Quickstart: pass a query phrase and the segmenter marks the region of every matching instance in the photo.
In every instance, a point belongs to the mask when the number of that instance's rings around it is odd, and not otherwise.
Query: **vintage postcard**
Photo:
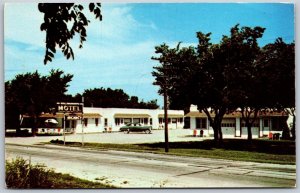
[[[295,43],[294,4],[289,3],[102,3],[4,3],[4,70],[5,92],[5,180],[7,189],[58,189],[79,188],[96,189],[131,188],[296,188],[296,173],[295,120],[296,116],[295,99]]]

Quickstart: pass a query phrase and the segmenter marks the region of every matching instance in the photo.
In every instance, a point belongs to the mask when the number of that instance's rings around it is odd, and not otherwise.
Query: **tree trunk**
[[[283,125],[279,126],[282,128],[282,139],[289,140],[291,138],[290,131],[290,130],[287,124],[287,120],[283,118],[282,119],[281,124]]]
[[[220,146],[221,142],[222,144],[223,138],[221,128],[221,123],[220,125],[219,121],[215,121],[213,126],[214,134],[214,139],[216,146]]]
[[[296,124],[295,126],[296,122],[296,117],[297,116],[293,115],[293,119],[291,131],[292,139],[295,140],[296,138],[296,133],[295,128],[296,130]]]
[[[248,122],[247,127],[248,137],[248,141],[251,141],[252,139],[252,132],[251,128],[252,128],[250,124]]]
[[[214,127],[213,125],[214,135],[214,141],[217,142],[218,142],[219,139],[218,130],[215,125]]]
[[[222,142],[223,142],[223,137],[221,125],[220,124],[219,131],[219,141]]]

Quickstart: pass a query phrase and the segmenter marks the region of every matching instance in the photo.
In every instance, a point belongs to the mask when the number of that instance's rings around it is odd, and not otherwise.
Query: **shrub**
[[[52,175],[53,177],[54,172],[53,170],[45,168],[45,166],[40,164],[34,165],[31,164],[27,161],[22,158],[17,158],[11,162],[7,161],[6,162],[6,178],[5,176],[6,184],[7,188],[19,189],[38,188],[51,188],[53,185],[50,179]]]

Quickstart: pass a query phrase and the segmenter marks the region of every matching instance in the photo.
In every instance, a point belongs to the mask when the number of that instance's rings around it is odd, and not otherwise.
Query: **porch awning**
[[[46,113],[44,114],[42,114],[38,117],[43,118],[63,118],[64,116],[64,114],[62,113],[57,113],[54,115],[55,114]],[[23,115],[24,118],[28,118],[32,116],[27,115]]]
[[[193,111],[195,112],[190,112],[184,116],[186,117],[190,117],[203,118],[207,118],[207,115],[203,112],[199,112]],[[224,114],[224,118],[232,118],[241,117],[241,113],[237,112],[231,112],[233,113],[228,113]],[[211,115],[210,113],[211,117],[215,117],[215,113],[211,113]]]
[[[206,118],[207,117],[205,113],[193,111],[191,112],[189,112],[189,113],[184,116],[186,117],[195,117]]]
[[[169,114],[168,112],[167,116],[168,114],[168,118],[181,118],[185,116],[181,114]],[[159,114],[158,117],[160,118],[164,118],[164,114]]]
[[[103,117],[98,113],[83,113],[83,118],[98,118]]]
[[[116,118],[148,118],[151,116],[148,114],[135,114],[121,113],[117,113],[113,116]]]

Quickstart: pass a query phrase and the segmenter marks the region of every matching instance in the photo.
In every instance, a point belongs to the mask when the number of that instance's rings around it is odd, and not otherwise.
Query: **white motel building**
[[[65,131],[68,133],[90,133],[113,132],[117,132],[123,126],[131,122],[140,123],[143,125],[151,125],[153,129],[163,129],[164,125],[164,111],[160,109],[139,109],[117,108],[105,108],[83,107],[83,114],[79,115],[82,118],[66,116],[65,125]],[[183,110],[168,110],[168,129],[190,129],[192,134],[198,133],[197,134],[203,133],[203,136],[213,136],[213,130],[205,113],[198,111],[196,105],[191,105],[190,110],[186,115]],[[265,137],[272,133],[282,133],[282,129],[286,124],[288,117],[288,115],[284,113],[272,112],[260,112],[252,127],[252,132],[253,138]],[[242,120],[242,116],[240,112],[234,112],[229,114],[225,114],[222,123],[222,132],[224,138],[247,138],[247,129],[244,122]],[[55,133],[62,134],[64,126],[64,113],[56,113],[55,115],[46,113],[40,116],[38,133]],[[21,120],[21,129],[26,129],[30,130],[31,126],[29,116],[23,116]],[[44,123],[48,119],[56,120],[55,126]]]
[[[105,108],[83,107],[82,119],[78,119],[75,115],[74,118],[67,116],[65,126],[66,132],[77,133],[89,133],[110,132],[119,131],[120,127],[124,126],[128,123],[132,122],[136,123],[140,123],[143,125],[151,125],[153,129],[163,129],[164,125],[164,111],[160,109],[139,109],[117,108]],[[62,133],[63,124],[64,124],[64,113],[56,113],[55,115],[46,113],[40,116],[40,124],[39,128],[38,133]],[[183,129],[184,125],[184,110],[168,110],[168,129]],[[29,121],[28,116],[24,116],[21,126],[23,128],[30,129],[31,127]],[[43,122],[48,119],[55,119],[58,123],[55,127],[49,128],[49,126]]]

